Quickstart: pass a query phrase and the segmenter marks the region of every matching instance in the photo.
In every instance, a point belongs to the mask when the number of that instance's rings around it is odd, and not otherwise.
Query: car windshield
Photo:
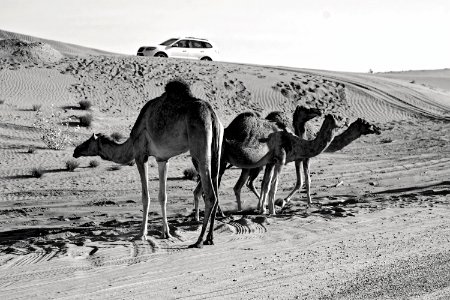
[[[173,38],[168,40],[167,40],[159,45],[168,46],[170,45],[179,39]]]

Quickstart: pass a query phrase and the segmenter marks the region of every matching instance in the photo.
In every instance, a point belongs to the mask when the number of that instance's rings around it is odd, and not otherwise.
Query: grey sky
[[[59,0],[0,0],[0,29],[127,54],[135,54],[138,47],[161,42],[167,38],[185,35],[210,38],[219,45],[223,61],[228,61],[335,70],[367,72],[370,68],[376,71],[420,69],[433,69],[450,67],[450,41],[449,37],[450,21],[450,0],[381,0],[377,1],[351,0],[280,0],[276,1],[256,0],[235,0],[221,1],[207,0],[165,1],[123,0],[79,0],[75,1]]]

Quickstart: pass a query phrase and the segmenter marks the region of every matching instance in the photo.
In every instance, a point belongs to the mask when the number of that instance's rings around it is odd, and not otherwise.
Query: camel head
[[[276,123],[279,128],[284,129],[288,128],[290,122],[288,116],[284,113],[280,111],[275,111],[271,112],[264,118],[269,121]]]
[[[336,117],[331,114],[328,114],[326,115],[321,127],[320,132],[325,131],[334,131],[338,128],[340,127],[337,122]]]
[[[322,115],[321,111],[319,109],[315,108],[308,108],[299,105],[296,108],[293,115],[293,126],[294,128],[298,127],[295,125],[299,124],[304,123],[314,118]]]
[[[364,135],[373,134],[377,134],[377,135],[381,134],[381,130],[378,126],[371,124],[365,120],[360,118],[359,118],[349,126],[356,126],[363,136]]]
[[[74,158],[78,158],[82,156],[94,156],[98,155],[98,142],[99,138],[100,137],[95,134],[93,134],[90,138],[75,148],[73,155]]]

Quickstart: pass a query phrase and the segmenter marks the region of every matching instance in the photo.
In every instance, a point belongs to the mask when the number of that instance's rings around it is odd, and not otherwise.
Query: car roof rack
[[[207,41],[209,40],[205,38],[189,37],[184,37],[187,38],[200,40]]]

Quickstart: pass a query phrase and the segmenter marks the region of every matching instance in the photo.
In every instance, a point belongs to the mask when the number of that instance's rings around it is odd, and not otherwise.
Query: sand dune
[[[445,85],[449,70],[367,74],[209,62],[112,55],[99,50],[0,31],[0,45],[13,45],[0,50],[0,251],[0,299],[61,298],[80,299],[129,298],[174,299],[179,298],[274,299],[376,299],[395,298],[444,299],[450,297],[449,275],[450,229],[445,223],[449,216],[450,112],[450,93]],[[257,200],[249,190],[243,189],[244,212],[237,212],[233,188],[241,170],[233,168],[225,173],[219,195],[226,217],[216,221],[216,245],[199,250],[186,248],[198,237],[200,225],[192,221],[194,181],[183,180],[183,170],[191,166],[189,154],[184,154],[171,160],[168,176],[168,213],[172,239],[160,239],[161,214],[157,197],[158,182],[155,159],[149,159],[151,204],[148,242],[133,240],[141,221],[140,181],[135,166],[120,166],[97,158],[82,158],[75,172],[66,171],[65,162],[72,157],[73,145],[63,150],[49,150],[41,139],[43,132],[35,127],[37,109],[46,116],[56,113],[61,124],[67,122],[74,145],[96,132],[128,134],[142,106],[163,92],[165,83],[180,76],[190,84],[194,95],[211,103],[225,126],[241,111],[255,111],[264,115],[275,109],[290,114],[299,104],[320,108],[323,112],[336,114],[351,122],[357,118],[364,118],[382,128],[382,134],[364,136],[337,153],[325,153],[312,160],[312,187],[314,206],[308,209],[302,192],[293,197],[293,201],[276,216],[263,216],[254,213]],[[278,197],[286,197],[295,182],[294,165],[284,167]],[[77,129],[78,115],[93,114],[93,127]],[[45,172],[41,178],[32,177],[30,170],[40,166]],[[80,110],[81,99],[94,104],[90,111]],[[323,118],[310,122],[318,129]],[[88,166],[93,159],[101,164],[95,168]]]

